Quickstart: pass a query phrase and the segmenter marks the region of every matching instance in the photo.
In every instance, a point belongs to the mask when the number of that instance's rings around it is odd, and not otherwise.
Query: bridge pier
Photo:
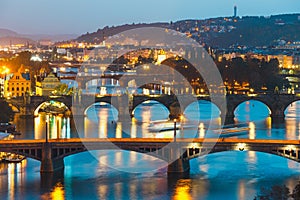
[[[190,168],[190,164],[188,159],[184,159],[182,156],[183,152],[182,151],[181,145],[180,145],[176,142],[174,142],[169,150],[169,160],[168,170],[168,174],[181,174],[189,173]],[[172,161],[171,163],[169,162]]]
[[[234,114],[226,113],[225,115],[221,114],[221,119],[223,120],[222,123],[223,124],[225,125],[230,124],[234,124]]]
[[[130,108],[130,104],[133,104],[130,101],[129,97],[127,95],[123,95],[112,99],[111,102],[114,107],[118,110],[118,120],[124,122],[131,121],[132,115],[132,108]]]
[[[276,115],[274,114],[273,116],[271,113],[270,117],[271,117],[272,124],[281,124],[285,122],[285,115],[284,114]]]
[[[42,173],[51,173],[55,171],[64,169],[64,162],[63,158],[59,158],[53,159],[52,156],[52,144],[47,142],[43,144],[42,151],[42,155],[40,171]]]
[[[184,115],[183,114],[182,110],[181,109],[180,104],[177,102],[173,103],[169,108],[170,113],[169,115],[169,119],[171,120],[176,119],[180,119],[180,116]]]
[[[175,161],[168,165],[168,174],[180,174],[180,173],[184,174],[188,174],[190,169],[190,165],[189,160],[181,158],[180,158],[176,160]]]
[[[56,184],[62,180],[63,180],[64,176],[64,170],[62,169],[63,170],[59,170],[52,172],[54,173],[41,173],[40,176],[40,183],[41,191],[45,192],[50,192]]]

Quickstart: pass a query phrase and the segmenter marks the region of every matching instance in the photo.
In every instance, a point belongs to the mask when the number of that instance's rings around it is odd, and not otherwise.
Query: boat
[[[236,124],[226,125],[221,128],[222,129],[213,130],[214,132],[220,134],[219,137],[230,137],[234,136],[243,135],[249,132],[250,129],[248,124],[246,123],[244,124]]]
[[[0,132],[0,140],[3,139],[7,138],[9,135],[9,134],[4,132]]]
[[[25,156],[20,155],[16,154],[9,153],[5,152],[0,152],[0,161],[10,163],[16,163],[20,162],[25,159]],[[12,140],[14,137],[14,135],[9,133],[1,132],[0,133],[0,140]]]
[[[7,132],[9,133],[16,132],[16,125],[12,124],[8,122],[6,123],[0,123],[0,132]]]
[[[148,127],[148,130],[151,132],[158,132],[174,130],[175,123],[174,121],[166,120],[159,120],[155,121],[151,121]],[[197,126],[191,123],[186,123],[176,122],[176,126],[175,128],[176,130],[180,129],[184,129],[193,128],[197,127]]]
[[[3,162],[12,163],[19,163],[23,161],[26,157],[21,155],[15,154],[7,154],[8,155],[3,158],[3,160],[2,158]]]
[[[15,137],[11,134],[6,132],[0,132],[0,140],[9,140],[14,138]]]

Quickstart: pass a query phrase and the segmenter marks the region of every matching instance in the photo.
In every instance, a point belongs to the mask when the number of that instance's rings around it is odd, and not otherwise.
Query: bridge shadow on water
[[[59,185],[63,185],[64,183],[64,169],[59,169],[61,170],[57,170],[52,173],[41,173],[40,176],[40,190],[41,194],[43,194],[51,192],[55,186]]]

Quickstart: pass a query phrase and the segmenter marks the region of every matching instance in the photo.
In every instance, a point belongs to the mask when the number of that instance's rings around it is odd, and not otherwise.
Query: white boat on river
[[[236,124],[226,125],[219,129],[212,130],[213,133],[217,135],[218,133],[219,135],[219,137],[230,137],[234,136],[243,135],[249,133],[250,128],[247,122],[243,124]]]
[[[14,137],[12,134],[4,132],[0,132],[0,140],[7,140],[15,138]]]
[[[174,130],[174,127],[176,130],[181,129],[196,128],[197,126],[197,125],[192,123],[188,123],[184,122],[185,123],[180,122],[176,122],[176,124],[175,126],[175,122],[170,120],[156,120],[158,121],[153,121],[149,123],[148,130],[151,132],[158,132]]]

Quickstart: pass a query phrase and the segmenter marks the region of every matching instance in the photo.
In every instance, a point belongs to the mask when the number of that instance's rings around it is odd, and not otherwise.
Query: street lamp
[[[57,124],[56,123],[57,129],[57,139],[60,139],[59,126],[59,120],[57,115],[56,119],[57,118],[56,120]]]
[[[46,137],[45,135],[46,139],[46,143],[48,143],[48,127],[49,117],[50,116],[46,115]]]
[[[174,142],[176,142],[176,124],[177,120],[175,118],[174,120]]]

